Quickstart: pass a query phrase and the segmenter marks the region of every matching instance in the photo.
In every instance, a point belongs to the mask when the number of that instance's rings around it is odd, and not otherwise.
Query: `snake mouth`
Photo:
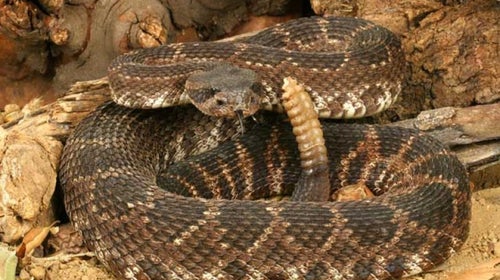
[[[233,117],[242,118],[248,117],[254,115],[260,108],[261,99],[260,96],[253,92],[245,92],[247,93],[243,93],[244,97],[238,100],[233,102],[235,104],[231,104],[230,108],[231,109],[227,108],[235,113]]]

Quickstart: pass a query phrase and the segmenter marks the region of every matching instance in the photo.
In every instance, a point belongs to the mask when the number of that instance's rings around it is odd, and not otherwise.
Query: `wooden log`
[[[456,154],[469,171],[477,171],[491,166],[500,164],[500,103],[493,103],[495,104],[480,105],[462,108],[447,107],[431,110],[421,112],[416,118],[405,120],[391,124],[392,125],[418,129],[433,136],[450,147]]]

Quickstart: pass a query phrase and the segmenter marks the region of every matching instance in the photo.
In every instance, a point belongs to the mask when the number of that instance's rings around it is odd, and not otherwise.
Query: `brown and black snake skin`
[[[340,188],[362,182],[377,196],[365,200],[338,202],[307,202],[284,200],[253,200],[291,194],[301,171],[297,145],[289,123],[278,114],[263,112],[244,120],[245,134],[241,135],[238,120],[206,116],[190,105],[148,110],[128,108],[107,102],[81,122],[67,141],[61,161],[60,178],[64,193],[66,210],[74,226],[82,233],[86,243],[103,263],[121,279],[388,279],[418,273],[442,262],[461,246],[468,233],[470,213],[470,191],[466,172],[460,162],[438,141],[412,130],[393,127],[345,124],[322,121],[330,165],[331,194]],[[388,106],[400,91],[400,84],[393,82],[402,71],[402,55],[396,52],[400,42],[384,29],[362,20],[338,18],[313,18],[282,25],[232,46],[225,43],[216,51],[210,48],[215,43],[172,45],[133,53],[153,64],[153,57],[159,55],[159,61],[168,53],[180,60],[199,55],[194,61],[229,59],[241,67],[247,66],[259,74],[270,97],[272,89],[280,90],[284,70],[305,85],[322,116],[353,117],[375,113]],[[324,45],[324,41],[300,57],[290,50],[269,54],[270,49],[261,49],[249,54],[250,42],[276,47],[289,37],[305,46],[327,39],[335,44],[347,35],[356,37],[326,65],[327,53],[318,59],[313,56]],[[125,95],[136,95],[152,107],[171,101],[149,101],[147,86],[163,79],[154,70],[144,66],[145,75],[133,78],[144,82],[143,88],[124,89]],[[112,76],[131,77],[127,74],[113,74],[119,66],[115,62],[110,69],[111,87],[116,84]],[[172,74],[168,79],[176,84],[186,80],[183,75]],[[279,94],[262,107],[276,107]],[[119,98],[125,106],[136,104],[127,97]],[[180,66],[181,72],[195,67],[189,62]],[[373,52],[362,47],[376,41]],[[365,72],[370,68],[385,79]],[[325,38],[314,39],[314,33],[324,34]],[[160,95],[157,89],[151,96]]]

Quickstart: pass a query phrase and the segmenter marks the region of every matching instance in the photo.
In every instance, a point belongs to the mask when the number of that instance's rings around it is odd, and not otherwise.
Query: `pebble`
[[[24,269],[22,269],[19,274],[18,278],[20,279],[18,280],[27,280],[31,279],[31,275]]]
[[[4,113],[7,114],[17,111],[20,111],[21,109],[19,105],[15,104],[6,104],[4,107]]]
[[[1,123],[6,123],[16,119],[22,117],[23,114],[19,105],[15,104],[8,104],[4,106],[4,110],[1,114]]]
[[[492,252],[494,256],[500,257],[500,242],[495,242],[497,243],[492,243],[491,246],[491,252]]]
[[[36,266],[29,270],[32,277],[37,280],[41,280],[45,279],[46,274],[46,270],[42,267],[40,266]]]

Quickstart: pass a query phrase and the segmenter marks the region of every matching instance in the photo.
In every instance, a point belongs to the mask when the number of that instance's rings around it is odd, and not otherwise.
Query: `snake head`
[[[241,116],[246,117],[254,114],[260,108],[261,98],[264,92],[260,79],[254,71],[237,67],[231,65],[226,64],[207,70],[199,71],[195,72],[188,77],[185,84],[185,90],[192,104],[205,114],[212,116],[235,118]]]

